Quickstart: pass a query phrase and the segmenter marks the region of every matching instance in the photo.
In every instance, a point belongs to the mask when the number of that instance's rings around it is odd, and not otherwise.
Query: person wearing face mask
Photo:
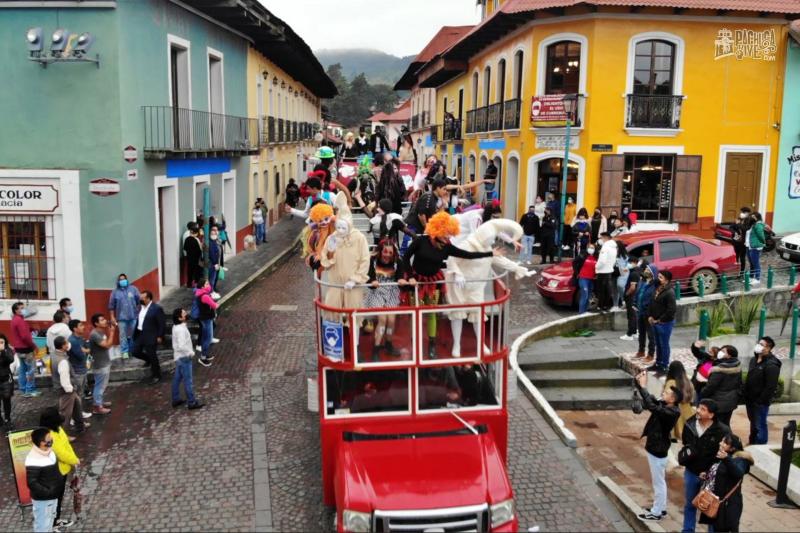
[[[749,444],[766,444],[768,440],[767,418],[770,405],[774,399],[778,384],[782,363],[772,352],[776,342],[770,337],[766,336],[760,339],[754,348],[754,356],[750,362],[746,381],[744,385],[743,392],[748,418],[750,422]]]
[[[390,238],[383,238],[378,244],[377,248],[371,259],[368,274],[369,289],[364,300],[364,307],[377,309],[400,306],[400,288],[406,286],[407,282],[404,277],[403,263],[397,250],[395,242]],[[386,353],[392,357],[396,357],[401,354],[393,345],[392,338],[394,331],[396,315],[388,315],[382,314],[378,316],[377,325],[374,331],[374,342],[371,355],[373,361],[379,361],[381,350],[385,349]]]
[[[581,251],[585,250],[590,238],[591,228],[588,218],[588,213],[585,208],[581,208],[577,212],[576,216],[571,225],[572,241],[574,245],[574,249],[573,251],[576,258]]]
[[[716,401],[718,409],[717,419],[724,424],[729,426],[731,417],[738,404],[742,382],[742,366],[738,356],[738,351],[734,346],[726,345],[719,348],[715,360],[712,365],[706,385],[702,388],[702,398],[708,398]]]
[[[334,226],[334,233],[326,238],[321,259],[321,264],[328,274],[328,280],[333,286],[328,288],[325,295],[325,305],[341,309],[350,309],[360,307],[363,301],[363,289],[355,285],[367,283],[370,261],[369,247],[366,238],[363,233],[354,228],[351,221],[347,218],[337,217]]]
[[[572,197],[568,196],[565,208],[564,217],[564,231],[562,247],[563,250],[568,250],[572,247],[573,239],[573,233],[571,229],[574,221],[576,220],[577,207]]]
[[[751,224],[751,215],[752,211],[749,207],[745,206],[740,209],[738,218],[731,227],[732,235],[732,243],[734,247],[737,262],[740,268],[740,275],[743,276],[746,270],[747,252],[748,247],[745,239]]]
[[[605,216],[603,215],[601,210],[598,207],[593,213],[590,223],[591,228],[590,241],[594,243],[597,242],[601,234],[606,232],[608,227],[608,223]]]
[[[217,299],[220,297],[217,291],[217,282],[219,278],[220,271],[224,268],[224,250],[219,238],[219,232],[217,227],[211,227],[209,233],[210,240],[208,250],[208,279],[213,291],[211,296]]]
[[[545,212],[546,204],[541,196],[536,196],[534,203],[534,214],[539,218],[540,222],[543,220]]]
[[[638,329],[635,297],[637,292],[637,288],[640,282],[642,270],[639,266],[639,260],[633,256],[628,255],[626,259],[627,277],[624,284],[621,287],[621,293],[626,312],[627,328],[625,335],[621,336],[620,339],[630,341],[636,338]]]
[[[103,396],[109,380],[111,364],[109,350],[113,344],[114,329],[102,314],[97,313],[92,316],[91,321],[93,328],[89,337],[89,347],[92,360],[92,372],[94,379],[94,383],[92,399],[93,403],[92,414],[106,415],[110,412],[111,403],[104,401]]]
[[[138,289],[128,281],[126,274],[121,273],[118,277],[116,286],[109,298],[108,308],[112,326],[119,326],[120,350],[123,358],[127,358],[133,348],[133,336],[137,318],[139,313],[141,296]]]
[[[401,215],[392,212],[392,201],[384,197],[378,204],[377,213],[370,221],[369,231],[373,234],[374,242],[377,245],[387,237],[393,240],[396,244],[400,242],[400,233],[409,234],[413,237],[413,232],[409,230]]]
[[[742,496],[742,483],[754,462],[753,458],[750,453],[744,451],[741,440],[735,434],[728,434],[720,442],[715,463],[705,472],[701,473],[701,478],[710,489],[720,500],[719,512],[713,519],[701,513],[699,523],[709,525],[709,531],[720,532],[738,532],[744,502]]]
[[[14,386],[12,365],[15,366],[15,355],[12,350],[5,335],[0,332],[0,400],[2,403],[2,418],[0,418],[0,423],[6,431],[10,431],[13,427],[11,419],[11,399],[13,395]]]
[[[761,254],[766,244],[766,236],[765,227],[760,213],[755,212],[751,216],[752,222],[749,230],[747,233],[746,243],[748,248],[748,256],[750,263],[750,267],[751,283],[756,285],[760,284],[761,271],[760,260]]]
[[[611,229],[612,231],[615,227],[616,229],[615,222],[619,217],[618,212],[614,209],[612,209],[609,216],[607,220],[607,228]]]
[[[132,355],[145,362],[145,366],[149,366],[151,370],[151,377],[149,381],[152,386],[161,382],[161,370],[157,353],[158,345],[162,343],[165,330],[165,315],[161,306],[153,301],[153,294],[149,291],[143,291],[141,295],[141,306],[134,335],[134,344]]]
[[[647,369],[653,371],[657,374],[665,374],[670,361],[670,340],[675,318],[677,306],[671,272],[664,270],[658,273],[658,284],[648,311],[648,322],[652,325],[656,349],[656,362]]]
[[[579,292],[579,304],[578,313],[582,314],[588,311],[588,306],[591,295],[593,291],[594,281],[596,278],[596,251],[594,245],[589,245],[583,253],[582,251],[575,261],[580,261],[577,278]],[[574,270],[577,267],[573,266]]]
[[[74,311],[74,307],[70,298],[62,298],[59,302],[59,309],[65,313],[66,317],[66,321],[67,323],[72,319],[71,315]]]
[[[550,262],[555,263],[556,234],[558,229],[558,221],[549,207],[545,207],[544,214],[540,228],[540,244],[541,264],[547,263],[549,256]]]
[[[523,229],[524,234],[522,238],[522,250],[519,256],[520,263],[530,265],[533,260],[533,247],[540,230],[540,220],[535,213],[535,206],[531,205],[528,210],[521,218],[519,223]]]
[[[73,385],[79,380],[69,363],[67,353],[70,349],[69,341],[63,336],[59,336],[54,339],[55,350],[52,356],[51,372],[54,390],[58,393],[58,411],[64,420],[72,419],[77,433],[82,433],[85,429],[86,423],[84,422],[81,398]]]
[[[35,357],[37,347],[33,340],[31,329],[25,317],[29,316],[24,302],[19,301],[12,304],[12,314],[10,334],[10,342],[20,361],[18,383],[24,397],[36,397],[42,394],[36,390],[35,377],[36,364]]]
[[[657,283],[658,271],[657,267],[648,263],[646,260],[642,259],[640,264],[641,274],[641,279],[637,286],[634,308],[637,316],[637,326],[639,346],[635,358],[646,358],[641,362],[646,365],[652,364],[655,353],[655,343],[652,326],[648,321],[649,313],[649,308],[652,302]]]
[[[599,253],[596,267],[597,279],[597,286],[596,290],[598,301],[598,307],[601,312],[605,312],[610,310],[614,304],[613,300],[614,282],[613,276],[618,254],[617,242],[613,240],[608,233],[601,233],[600,237],[597,242],[599,249]]]
[[[418,291],[420,301],[416,304],[437,305],[446,291],[445,277],[442,270],[445,262],[450,256],[468,259],[478,259],[491,256],[498,252],[472,252],[456,247],[449,241],[460,233],[460,225],[456,218],[444,212],[439,212],[432,216],[426,226],[426,234],[414,238],[404,257],[405,276],[412,286],[422,283]],[[437,327],[437,313],[427,313],[427,324],[428,344],[427,349],[428,357],[432,359],[437,357],[436,345]]]
[[[71,333],[69,329],[67,316],[63,311],[59,310],[53,314],[53,324],[46,330],[46,342],[48,353],[52,354],[55,350],[54,343],[54,339],[59,336],[62,336],[67,339]]]
[[[25,459],[26,479],[32,500],[33,520],[33,531],[38,532],[52,532],[56,513],[56,509],[63,479],[58,466],[56,454],[52,449],[54,442],[50,429],[43,427],[38,427],[31,432],[32,446]]]

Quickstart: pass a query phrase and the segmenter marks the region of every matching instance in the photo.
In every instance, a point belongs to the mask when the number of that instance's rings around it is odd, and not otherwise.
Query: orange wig
[[[309,213],[309,218],[314,222],[318,223],[328,217],[332,217],[334,214],[333,208],[326,203],[319,203],[312,207]]]
[[[453,237],[459,234],[460,230],[460,226],[456,218],[443,211],[432,216],[429,220],[426,226],[426,232],[429,236],[437,238],[446,238]]]

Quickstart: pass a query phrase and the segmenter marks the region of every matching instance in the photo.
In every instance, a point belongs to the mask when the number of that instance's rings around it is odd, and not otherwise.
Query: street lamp
[[[561,261],[563,251],[565,214],[567,186],[569,159],[571,128],[575,111],[576,111],[578,99],[578,94],[569,94],[564,96],[562,101],[566,117],[565,124],[566,122],[565,151],[562,166],[562,174],[561,203],[559,227],[558,260]]]

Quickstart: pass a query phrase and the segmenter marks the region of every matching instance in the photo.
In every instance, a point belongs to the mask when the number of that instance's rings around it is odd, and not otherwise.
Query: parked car
[[[728,223],[716,223],[714,235],[716,239],[732,244],[734,243],[732,238],[733,232],[732,227],[735,223],[732,222]],[[774,250],[776,246],[775,235],[770,228],[765,228],[766,238],[764,252],[770,252]]]
[[[794,262],[800,262],[800,232],[792,234],[786,236],[781,239],[777,246],[777,250],[781,258]]]
[[[629,254],[637,258],[645,258],[662,270],[666,269],[672,272],[675,280],[679,280],[682,288],[697,292],[701,279],[705,285],[705,293],[710,294],[717,290],[719,274],[737,274],[739,270],[733,246],[715,239],[705,239],[690,235],[666,231],[633,232],[619,237],[615,239],[624,243]],[[572,272],[571,259],[544,269],[537,283],[537,289],[544,298],[557,305],[577,306],[578,292],[572,282]]]

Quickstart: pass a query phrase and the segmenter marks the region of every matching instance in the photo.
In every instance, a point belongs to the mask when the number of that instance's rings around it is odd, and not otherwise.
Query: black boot
[[[401,355],[399,350],[395,348],[390,340],[385,341],[385,348],[389,355],[393,357],[398,357]]]
[[[379,359],[380,350],[382,349],[382,345],[378,344],[380,345],[374,345],[372,349],[372,361],[375,362],[379,362],[380,358]]]
[[[428,352],[428,358],[431,359],[435,359],[437,358],[436,349],[436,337],[429,337]]]

